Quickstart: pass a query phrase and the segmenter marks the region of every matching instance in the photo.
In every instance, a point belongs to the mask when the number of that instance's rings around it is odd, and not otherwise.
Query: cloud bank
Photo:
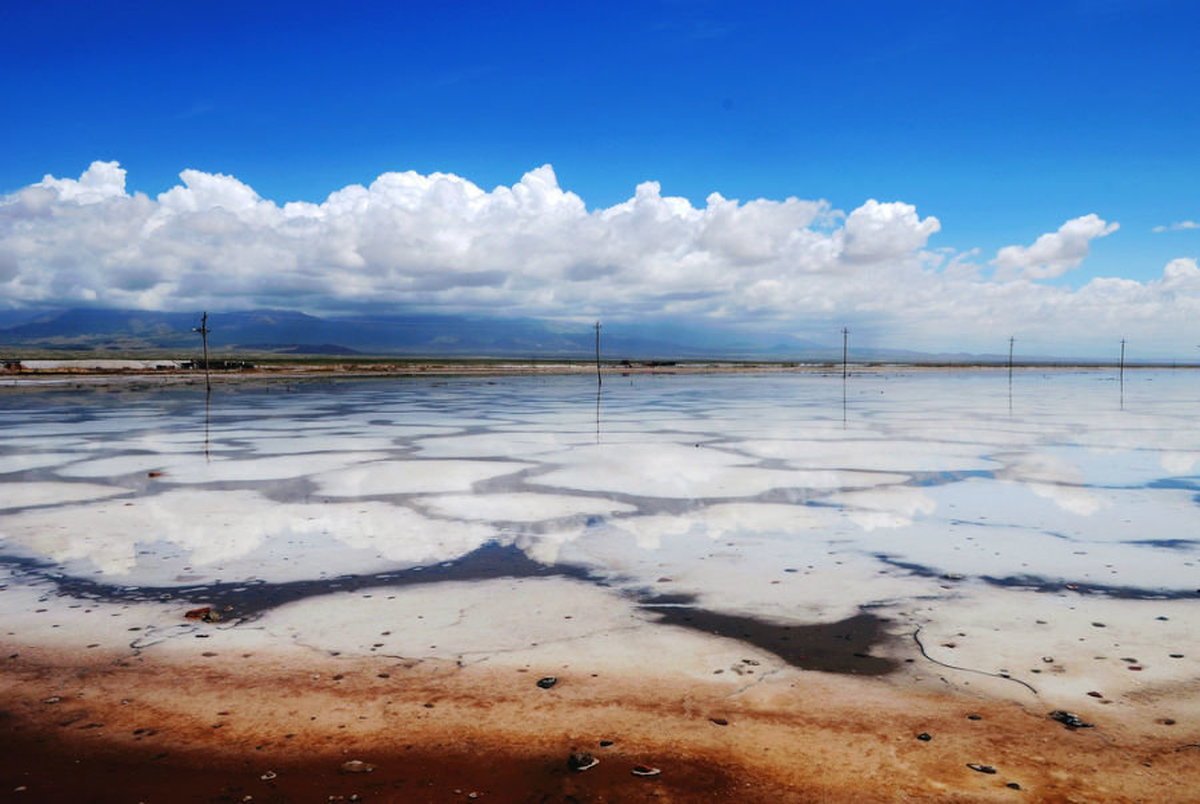
[[[454,174],[385,173],[368,186],[353,185],[334,192],[323,203],[275,203],[232,176],[185,169],[180,184],[155,197],[126,189],[126,173],[117,162],[95,162],[77,179],[49,177],[0,199],[0,293],[10,306],[97,306],[169,310],[284,308],[319,313],[434,310],[618,321],[655,317],[767,327],[809,337],[843,323],[868,325],[887,345],[923,349],[992,347],[1011,334],[1071,346],[1111,331],[1114,337],[1163,332],[1200,314],[1200,282],[1194,260],[1174,260],[1158,280],[1095,279],[1076,291],[1042,283],[1081,265],[1094,241],[1119,229],[1094,214],[1082,215],[1027,245],[1000,248],[990,269],[972,263],[973,254],[929,247],[942,224],[906,202],[869,200],[846,214],[822,200],[732,200],[713,192],[699,208],[682,198],[665,196],[655,181],[639,185],[631,199],[607,208],[589,210],[579,196],[560,187],[551,165],[529,171],[516,184],[487,191]]]

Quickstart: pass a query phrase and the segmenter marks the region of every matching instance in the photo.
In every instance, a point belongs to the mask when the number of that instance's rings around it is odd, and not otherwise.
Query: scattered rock
[[[55,704],[60,702],[61,698],[58,696],[52,696],[41,700],[42,704]]]
[[[360,760],[351,760],[343,763],[340,767],[341,772],[346,773],[369,773],[375,770],[375,766]]]
[[[1006,784],[1007,788],[1015,790],[1020,790],[1021,786],[1015,782],[1010,782]]]
[[[923,732],[917,735],[918,740],[927,742],[932,740],[932,736],[929,733]]]
[[[1101,622],[1092,622],[1091,624],[1093,627],[1102,628],[1106,627],[1106,624]]]
[[[591,754],[587,752],[574,752],[568,757],[567,764],[570,769],[577,771],[585,771],[599,764],[599,760]]]
[[[276,772],[269,770],[260,776],[260,779],[264,781],[271,781],[277,778]]]
[[[982,720],[982,716],[975,714],[971,714],[967,715],[967,720],[977,721]]]
[[[1092,690],[1086,693],[1089,696],[1095,698],[1103,698],[1103,694],[1101,692]]]
[[[714,724],[720,726],[727,726],[729,722],[726,718],[718,717],[714,717],[709,720]]]
[[[1054,710],[1048,714],[1051,719],[1061,723],[1069,729],[1073,730],[1079,728],[1091,728],[1095,725],[1082,720],[1078,715],[1062,710]]]
[[[973,763],[967,763],[967,767],[978,772],[986,774],[996,774],[997,770],[993,766]]]
[[[187,611],[184,615],[186,619],[199,620],[208,623],[219,621],[221,618],[220,613],[215,610],[210,606],[204,606]]]
[[[604,739],[599,741],[599,745],[602,747],[609,747],[615,744],[613,740]]]
[[[558,683],[558,679],[553,676],[547,676],[539,679],[536,683],[539,688],[546,689],[550,689]]]
[[[649,777],[656,776],[661,774],[661,769],[639,764],[634,766],[631,770],[631,775],[642,777]]]

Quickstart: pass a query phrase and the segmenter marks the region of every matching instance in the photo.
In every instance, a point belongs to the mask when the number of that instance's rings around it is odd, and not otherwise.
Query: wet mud
[[[1194,731],[1163,727],[1159,736],[1128,730],[1115,716],[1098,721],[1093,728],[1070,730],[1044,713],[1002,701],[923,692],[891,680],[795,672],[743,688],[681,677],[649,662],[642,672],[590,673],[587,667],[458,667],[445,663],[332,658],[300,653],[261,655],[233,654],[166,661],[136,655],[90,667],[65,656],[5,659],[0,690],[0,787],[7,800],[47,802],[399,801],[600,802],[927,800],[972,801],[1194,801],[1200,774],[1200,748]],[[585,752],[599,762],[583,772],[569,767],[571,755]],[[536,683],[551,668],[559,681],[549,689]]]

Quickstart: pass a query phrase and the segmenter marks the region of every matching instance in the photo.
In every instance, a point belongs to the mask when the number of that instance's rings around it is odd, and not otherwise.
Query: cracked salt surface
[[[927,665],[910,636],[920,626],[940,662],[1025,678],[1064,695],[1075,684],[1104,682],[1110,695],[1198,675],[1196,470],[1200,438],[1182,425],[1193,416],[1191,374],[1139,373],[1121,398],[1093,372],[1022,375],[1011,390],[1000,373],[920,372],[834,378],[812,374],[648,377],[604,384],[598,407],[595,387],[581,377],[319,383],[280,393],[268,386],[230,389],[205,398],[184,387],[108,395],[28,390],[0,399],[5,423],[0,439],[0,537],[0,556],[16,570],[1,600],[8,614],[20,588],[86,589],[92,606],[112,606],[139,588],[203,603],[206,589],[235,607],[286,589],[278,609],[260,611],[242,638],[402,656],[492,658],[556,650],[626,662],[659,650],[697,673],[712,663],[687,658],[727,653],[750,621],[783,628],[849,622],[866,612],[888,624],[860,654]],[[561,577],[455,579],[394,588],[401,575],[465,560],[496,544]],[[1091,616],[1109,621],[1103,653],[1157,657],[1143,672],[1101,662]],[[377,648],[375,614],[423,620]],[[938,665],[947,682],[1027,694],[1004,678],[960,676]],[[678,612],[704,612],[721,636],[679,628]],[[21,615],[12,626],[28,639],[41,639],[37,619]],[[651,598],[675,607],[670,616],[640,607]],[[1171,627],[1145,628],[1154,607]],[[167,606],[157,629],[179,628]],[[1158,661],[1166,645],[1185,659]]]

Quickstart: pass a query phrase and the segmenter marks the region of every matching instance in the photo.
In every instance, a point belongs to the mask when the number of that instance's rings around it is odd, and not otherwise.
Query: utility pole
[[[1010,336],[1010,345],[1008,359],[1008,372],[1010,384],[1011,384],[1013,369],[1013,351],[1015,339],[1015,336]]]
[[[842,331],[843,335],[843,379],[847,378],[848,370],[847,356],[848,354],[848,328],[844,327]]]
[[[207,336],[210,331],[207,325],[207,312],[202,313],[202,320],[199,328],[193,328],[192,332],[197,332],[202,335],[204,365],[206,384],[206,392],[211,392],[211,387],[209,369],[209,364],[207,342]]]
[[[600,333],[601,325],[598,320],[595,324],[595,355],[596,373],[598,386],[602,385],[602,380],[600,366]]]
[[[1119,369],[1119,375],[1120,381],[1123,386],[1123,376],[1125,357],[1125,349],[1126,341],[1123,337],[1120,343],[1121,343],[1121,349]]]

